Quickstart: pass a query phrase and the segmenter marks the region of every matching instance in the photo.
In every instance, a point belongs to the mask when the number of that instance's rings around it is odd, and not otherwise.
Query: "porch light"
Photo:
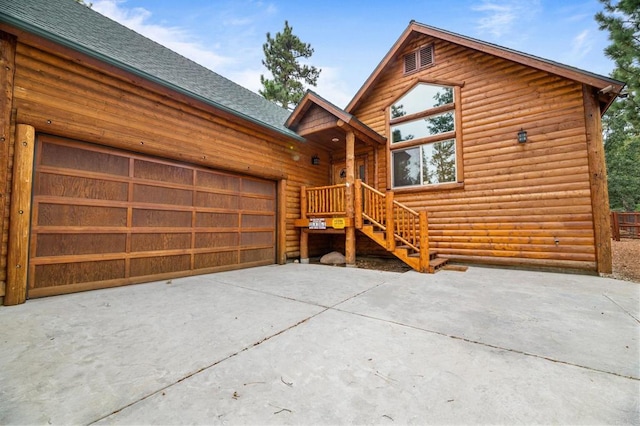
[[[311,159],[311,164],[314,165],[320,165],[320,157],[319,159],[318,155],[313,155]]]
[[[526,131],[522,128],[521,128],[517,135],[518,141],[520,143],[526,143],[527,141],[527,131]]]

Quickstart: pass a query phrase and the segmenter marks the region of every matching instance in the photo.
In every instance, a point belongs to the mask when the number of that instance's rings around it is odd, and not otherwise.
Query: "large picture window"
[[[457,182],[456,127],[456,113],[453,87],[420,83],[390,106],[390,139],[392,178],[392,186],[396,188]]]

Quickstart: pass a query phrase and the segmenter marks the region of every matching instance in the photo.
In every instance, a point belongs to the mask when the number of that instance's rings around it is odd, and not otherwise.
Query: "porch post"
[[[309,236],[307,230],[301,227],[300,232],[300,264],[309,264],[308,238]],[[307,219],[307,197],[306,186],[302,185],[300,189],[300,197],[301,219]]]
[[[354,204],[355,167],[355,133],[349,129],[346,133],[346,214],[351,220],[352,225],[347,227],[345,231],[345,255],[347,267],[356,267],[356,252],[355,229],[353,225],[354,213],[355,213]]]

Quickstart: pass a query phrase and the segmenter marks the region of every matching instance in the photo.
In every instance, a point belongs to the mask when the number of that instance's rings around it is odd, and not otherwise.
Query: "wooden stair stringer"
[[[442,258],[438,258],[436,252],[430,252],[430,260],[428,270],[424,271],[421,271],[420,266],[419,253],[410,253],[410,249],[400,246],[389,252],[409,266],[417,272],[422,272],[434,273],[445,265],[448,261],[448,259]],[[360,229],[361,233],[365,235],[382,247],[386,249],[387,247],[385,235],[384,231],[377,231],[374,225],[366,224]]]

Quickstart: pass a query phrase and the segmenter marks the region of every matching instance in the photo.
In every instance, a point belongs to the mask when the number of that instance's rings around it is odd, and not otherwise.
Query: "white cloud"
[[[246,88],[256,93],[262,88],[260,81],[260,75],[268,76],[267,70],[263,69],[252,69],[246,68],[241,70],[235,71],[231,71],[223,76]]]
[[[253,23],[261,17],[256,8],[260,9],[268,15],[276,13],[277,9],[272,4],[250,1],[253,6],[244,17],[238,9],[217,12],[223,17],[224,26],[230,27],[230,34],[223,28],[219,28],[218,40],[207,44],[195,34],[180,27],[154,23],[152,13],[144,8],[135,8],[127,7],[126,0],[93,0],[94,10],[204,66],[256,93],[261,89],[260,74],[270,76],[268,72],[261,64],[263,34],[254,35]],[[339,107],[345,107],[353,95],[345,80],[341,78],[341,69],[328,66],[319,66],[322,70],[317,87],[312,89]],[[232,44],[224,38],[233,33]]]
[[[322,70],[319,78],[317,87],[311,89],[312,90],[339,107],[344,108],[356,93],[352,93],[348,88],[348,84],[341,77],[341,70],[338,68],[326,66],[325,67],[319,66]]]
[[[498,39],[502,38],[510,34],[526,21],[530,20],[538,11],[540,4],[540,0],[483,0],[481,4],[472,7],[472,10],[479,12],[483,15],[477,22],[478,31],[482,34],[489,34]]]
[[[593,46],[593,41],[589,30],[585,29],[572,39],[571,45],[570,58],[570,62],[576,62],[585,57],[592,50]]]
[[[153,13],[143,8],[127,8],[124,0],[98,0],[93,2],[94,10],[162,45],[210,69],[215,69],[234,62],[233,58],[221,55],[207,48],[198,40],[196,36],[183,29],[178,27],[158,25],[149,22]]]

